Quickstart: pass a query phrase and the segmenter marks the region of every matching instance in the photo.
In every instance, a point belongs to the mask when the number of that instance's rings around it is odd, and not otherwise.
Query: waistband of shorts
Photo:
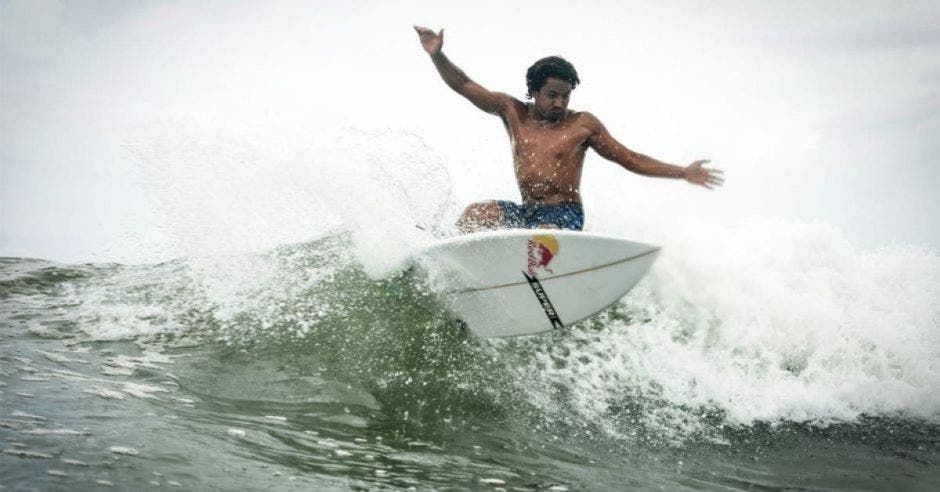
[[[581,209],[583,209],[583,206],[581,202],[563,202],[561,203],[550,204],[530,203],[523,203],[522,206],[527,207],[539,208],[562,207],[571,207]]]

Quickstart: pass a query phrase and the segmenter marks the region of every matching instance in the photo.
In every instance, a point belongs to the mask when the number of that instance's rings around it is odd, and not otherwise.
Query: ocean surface
[[[505,339],[479,339],[459,330],[417,279],[405,274],[369,275],[356,255],[355,238],[341,233],[249,254],[184,258],[157,264],[63,264],[27,258],[0,258],[0,476],[4,490],[74,490],[176,488],[187,490],[363,490],[367,489],[588,490],[660,489],[671,490],[940,490],[940,256],[929,250],[897,247],[866,253],[852,252],[824,227],[778,224],[752,230],[736,251],[709,249],[710,262],[667,248],[648,276],[622,301],[591,320],[546,335]]]

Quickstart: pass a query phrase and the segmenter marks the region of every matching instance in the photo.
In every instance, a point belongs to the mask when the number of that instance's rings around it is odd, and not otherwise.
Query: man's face
[[[541,117],[552,121],[558,121],[564,118],[573,86],[568,82],[551,76],[542,87],[535,93],[534,104],[536,110]]]

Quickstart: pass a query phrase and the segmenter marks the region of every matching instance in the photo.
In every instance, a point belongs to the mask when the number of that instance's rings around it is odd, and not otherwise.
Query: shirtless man
[[[504,93],[489,91],[472,80],[442,53],[443,29],[436,33],[427,27],[414,26],[422,45],[447,85],[485,112],[499,116],[508,132],[512,148],[514,168],[523,203],[519,204],[507,201],[486,201],[469,205],[456,224],[462,232],[501,228],[557,228],[579,230],[583,229],[584,217],[579,189],[582,168],[587,149],[592,148],[601,156],[633,172],[646,176],[678,178],[710,189],[723,184],[722,171],[704,168],[708,160],[698,160],[685,167],[667,164],[628,149],[612,137],[602,123],[592,113],[567,110],[570,94],[580,81],[573,66],[561,57],[547,57],[536,62],[527,72],[528,97],[535,100],[531,103],[524,103]]]

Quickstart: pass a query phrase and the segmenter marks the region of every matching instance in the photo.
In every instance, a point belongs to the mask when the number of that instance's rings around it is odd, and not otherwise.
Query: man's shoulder
[[[572,111],[568,118],[573,122],[593,130],[595,130],[599,128],[601,124],[599,119],[592,113],[588,111]]]
[[[569,117],[584,121],[599,121],[596,116],[592,113],[588,111],[573,111]]]
[[[518,99],[506,93],[500,92],[494,92],[504,103],[508,109],[524,110],[526,108],[526,104]]]

